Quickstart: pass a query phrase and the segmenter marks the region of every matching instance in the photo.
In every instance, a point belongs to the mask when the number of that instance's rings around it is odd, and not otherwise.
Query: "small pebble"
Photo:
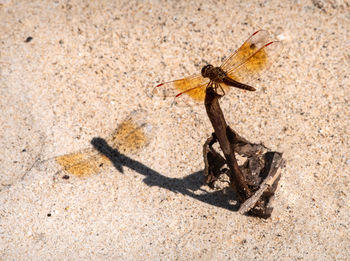
[[[25,43],[27,43],[31,41],[32,41],[33,37],[30,36],[26,38]]]

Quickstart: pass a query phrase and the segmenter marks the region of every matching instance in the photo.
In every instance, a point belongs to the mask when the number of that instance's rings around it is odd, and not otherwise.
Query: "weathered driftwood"
[[[284,161],[282,157],[282,153],[271,151],[261,144],[257,144],[251,143],[239,135],[227,125],[218,101],[221,96],[217,94],[212,87],[208,87],[206,92],[205,105],[207,113],[215,131],[206,141],[203,148],[203,153],[205,165],[205,181],[209,186],[213,188],[216,181],[223,175],[228,175],[230,182],[230,186],[236,193],[241,204],[239,211],[242,214],[248,214],[264,218],[270,217],[273,209],[271,205],[274,195],[281,173],[280,171]],[[243,164],[239,167],[236,157],[236,153],[245,159]],[[223,154],[222,156],[213,146],[218,141]]]

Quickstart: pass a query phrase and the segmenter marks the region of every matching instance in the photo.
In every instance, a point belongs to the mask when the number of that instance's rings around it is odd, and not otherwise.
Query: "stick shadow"
[[[99,137],[91,139],[91,145],[102,154],[108,157],[118,171],[124,174],[124,167],[127,167],[146,177],[142,180],[149,186],[157,186],[171,191],[176,193],[180,193],[184,195],[189,196],[203,202],[232,211],[238,211],[239,205],[237,202],[237,197],[233,191],[225,192],[223,190],[211,192],[208,192],[200,188],[204,185],[204,175],[203,171],[197,171],[183,178],[169,178],[150,168],[142,163],[131,158],[121,153],[116,149],[109,146],[105,140]],[[196,194],[195,192],[200,190],[201,194]],[[235,200],[235,204],[229,203]]]

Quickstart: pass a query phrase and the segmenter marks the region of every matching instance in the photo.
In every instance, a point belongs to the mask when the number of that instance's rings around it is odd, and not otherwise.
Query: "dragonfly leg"
[[[217,95],[224,96],[225,94],[225,92],[221,85],[218,83],[216,83],[214,82],[211,87],[212,87]]]
[[[225,95],[225,91],[224,90],[220,84],[217,85],[219,86],[221,91],[222,91],[222,94],[220,95],[224,96]]]

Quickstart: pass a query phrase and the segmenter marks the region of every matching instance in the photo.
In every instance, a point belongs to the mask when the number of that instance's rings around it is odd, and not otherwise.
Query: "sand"
[[[2,0],[0,4],[0,83],[1,99],[0,142],[2,150],[0,158],[0,260],[7,260],[165,260],[350,260],[349,125],[350,4],[346,1],[258,1],[181,1],[26,1]],[[255,93],[233,89],[220,101],[229,124],[245,138],[283,153],[286,163],[276,194],[272,217],[266,220],[240,215],[233,206],[236,197],[228,191],[215,191],[203,184],[203,166],[202,145],[213,130],[202,106],[170,106],[172,100],[149,96],[149,90],[158,83],[183,77],[197,72],[208,62],[218,65],[255,31],[262,28],[270,31],[273,39],[283,40],[283,50],[271,68],[261,76],[261,81],[254,81]],[[143,119],[152,135],[140,150],[126,154],[123,162],[103,165],[100,171],[84,176],[70,174],[56,162],[55,157],[76,152],[91,152],[92,140],[107,140],[121,122],[134,110],[147,112]],[[92,162],[98,155],[94,154],[87,160]],[[233,205],[224,204],[229,197]]]

